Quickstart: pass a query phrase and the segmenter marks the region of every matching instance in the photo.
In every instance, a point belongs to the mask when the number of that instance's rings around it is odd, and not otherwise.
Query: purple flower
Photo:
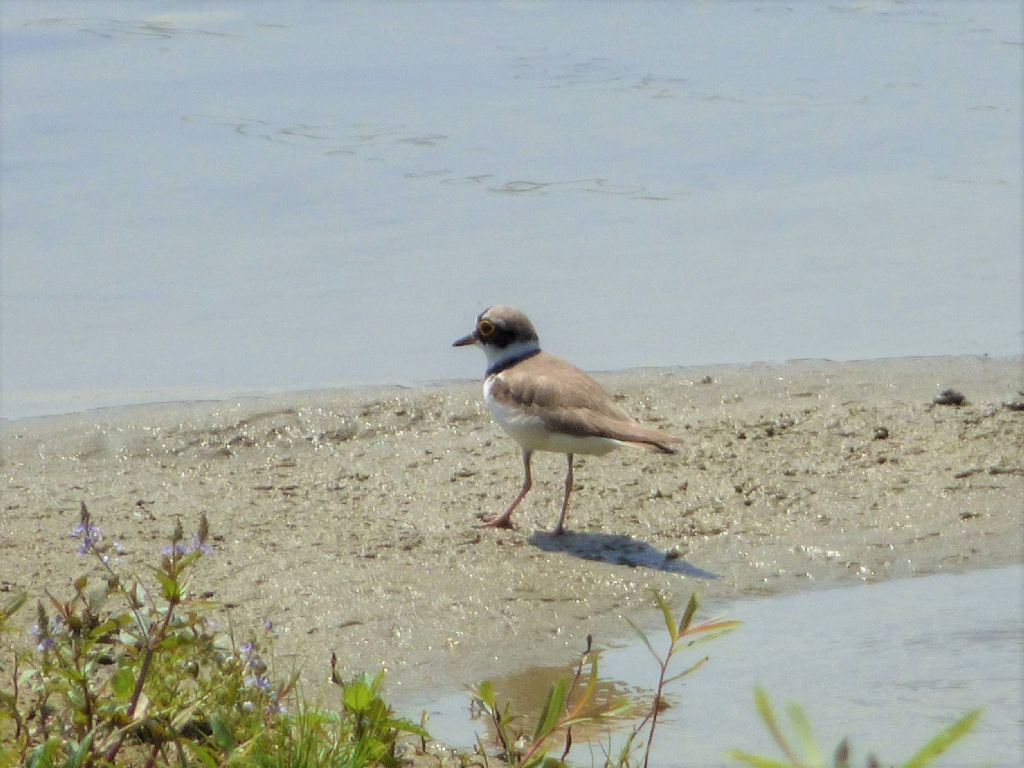
[[[76,538],[81,538],[82,542],[77,550],[78,554],[84,555],[100,541],[103,539],[103,533],[99,528],[89,522],[81,521],[74,526],[71,535]]]
[[[55,646],[55,641],[51,635],[59,635],[65,632],[65,624],[61,616],[57,615],[50,620],[48,629],[44,631],[38,623],[32,625],[28,631],[30,636],[36,641],[36,651],[43,652]]]
[[[36,651],[43,652],[55,646],[55,642],[48,632],[43,632],[38,624],[33,624],[29,630],[29,633],[32,638],[38,641],[36,644]]]
[[[272,682],[264,675],[258,675],[254,674],[249,676],[243,681],[245,686],[259,689],[263,691],[268,692],[272,690]]]
[[[178,557],[198,552],[207,555],[212,554],[212,548],[201,540],[198,534],[194,534],[188,542],[178,541],[171,545],[166,546],[162,551],[163,556],[173,556]]]

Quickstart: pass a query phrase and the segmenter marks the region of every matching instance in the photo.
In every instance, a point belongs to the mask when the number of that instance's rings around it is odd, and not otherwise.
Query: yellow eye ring
[[[495,330],[494,324],[490,320],[485,319],[478,321],[477,331],[480,337],[485,338],[493,334]]]

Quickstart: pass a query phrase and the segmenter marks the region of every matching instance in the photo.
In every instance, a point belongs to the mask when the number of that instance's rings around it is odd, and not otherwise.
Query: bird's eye
[[[480,338],[486,338],[492,335],[495,331],[495,327],[493,323],[487,319],[483,319],[478,322],[477,330]]]

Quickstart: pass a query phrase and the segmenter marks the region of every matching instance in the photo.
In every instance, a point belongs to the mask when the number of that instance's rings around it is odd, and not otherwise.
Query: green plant
[[[699,601],[696,594],[692,594],[681,617],[677,621],[664,597],[655,589],[654,598],[661,611],[670,642],[664,657],[659,655],[647,635],[633,623],[629,622],[659,665],[659,675],[654,697],[646,715],[633,729],[622,748],[614,765],[628,765],[639,738],[647,728],[647,733],[643,761],[644,768],[648,767],[659,715],[668,705],[664,697],[665,688],[669,683],[691,674],[704,665],[710,657],[704,656],[679,673],[669,676],[669,669],[677,654],[698,644],[721,636],[739,626],[740,622],[735,620],[709,620],[697,623],[693,621],[699,606]]]
[[[535,766],[564,766],[572,745],[572,726],[622,713],[633,706],[629,701],[610,702],[593,714],[583,715],[584,709],[590,702],[598,680],[598,657],[588,636],[586,649],[571,680],[562,678],[552,685],[531,736],[516,730],[514,723],[517,718],[509,713],[507,702],[503,709],[496,702],[493,687],[488,681],[481,684],[473,692],[475,704],[490,718],[503,759],[511,765],[524,768]],[[605,753],[605,766],[630,766],[640,739],[646,731],[646,744],[643,760],[645,768],[649,761],[659,715],[668,705],[663,694],[667,685],[699,669],[709,658],[704,657],[678,674],[669,675],[670,666],[679,652],[721,635],[738,626],[739,622],[714,620],[697,623],[693,621],[699,604],[695,594],[691,597],[681,618],[676,620],[665,598],[655,590],[654,599],[662,613],[670,640],[669,646],[664,656],[658,654],[647,635],[634,624],[630,623],[659,664],[659,675],[654,697],[644,716],[633,729],[616,756]],[[564,749],[559,758],[548,757],[547,750],[554,737],[564,730]],[[580,685],[585,665],[589,668],[585,684]]]
[[[276,682],[272,666],[273,626],[267,621],[261,633],[238,646],[231,632],[217,632],[211,614],[215,606],[192,586],[192,568],[210,551],[206,518],[201,515],[196,532],[187,539],[178,523],[157,565],[149,567],[150,583],[122,571],[117,557],[121,550],[116,542],[108,542],[83,503],[74,533],[80,540],[78,554],[95,559],[100,576],[81,576],[73,582],[74,596],[65,601],[44,590],[46,598],[37,603],[31,650],[15,655],[10,675],[10,690],[0,690],[0,768],[19,764],[34,768],[129,765],[276,766],[325,766],[353,768],[396,765],[395,749],[400,733],[427,737],[423,728],[395,717],[380,696],[382,674],[341,683],[332,664],[332,677],[341,688],[341,706],[337,712],[311,706],[297,694],[295,671]],[[20,596],[0,611],[0,630],[25,600]]]
[[[345,683],[336,671],[336,657],[332,653],[331,664],[331,681],[341,689],[342,710],[349,722],[350,738],[357,761],[353,765],[374,765],[397,766],[396,749],[399,737],[404,734],[416,735],[425,741],[430,736],[422,726],[407,719],[397,717],[381,696],[380,691],[384,678],[384,672],[380,671],[375,675],[362,674]]]
[[[396,753],[399,737],[405,734],[413,734],[425,739],[430,737],[421,726],[396,716],[380,695],[383,673],[374,676],[362,675],[344,683],[336,672],[336,658],[331,658],[331,679],[340,689],[341,708],[337,712],[313,706],[297,697],[295,714],[283,712],[276,717],[270,727],[235,753],[227,764],[257,768],[363,768],[367,766],[381,766],[393,768],[400,764]]]
[[[573,743],[573,726],[615,715],[629,706],[628,702],[613,700],[595,705],[594,696],[598,680],[599,655],[592,647],[592,638],[588,635],[586,647],[572,676],[559,678],[549,689],[542,709],[532,732],[523,731],[517,724],[520,717],[510,713],[508,703],[501,707],[497,702],[493,686],[488,680],[480,683],[472,692],[474,706],[490,720],[501,752],[500,758],[510,765],[519,768],[552,768],[564,765]],[[547,753],[559,734],[564,734],[561,756],[556,759]],[[481,744],[480,749],[486,762],[486,753]]]
[[[822,753],[813,735],[809,720],[803,710],[797,704],[790,704],[786,709],[795,736],[796,746],[784,733],[767,694],[758,686],[755,690],[755,703],[759,714],[773,739],[786,757],[783,761],[735,750],[730,753],[730,757],[753,768],[827,768]],[[969,712],[939,732],[902,765],[903,768],[924,768],[969,732],[981,715],[980,708]],[[844,739],[834,752],[831,764],[832,768],[851,768],[851,751],[848,741]],[[877,768],[881,765],[875,757],[869,755],[866,761],[867,768]]]
[[[397,749],[402,736],[429,738],[424,726],[396,716],[381,696],[383,672],[342,681],[332,655],[331,680],[340,690],[337,711],[312,705],[298,694],[294,670],[278,681],[273,669],[273,626],[269,623],[239,646],[232,632],[215,632],[214,605],[192,586],[192,568],[209,553],[207,520],[201,515],[196,532],[187,540],[179,523],[147,582],[121,569],[117,542],[107,542],[83,502],[74,534],[80,539],[79,554],[95,559],[99,574],[77,578],[69,601],[44,591],[46,599],[37,602],[31,649],[15,654],[9,667],[0,667],[7,690],[0,688],[0,768],[88,768],[124,765],[283,768],[358,768],[399,766]],[[631,701],[597,701],[599,656],[589,638],[574,672],[551,685],[535,727],[524,732],[507,704],[500,707],[490,682],[481,683],[473,692],[475,706],[491,720],[502,759],[519,768],[553,768],[566,765],[576,725],[603,722],[636,706]],[[644,767],[648,766],[660,713],[666,709],[665,686],[703,667],[705,656],[673,675],[670,668],[680,652],[736,628],[738,621],[695,621],[698,599],[692,596],[678,621],[660,592],[653,593],[669,634],[669,649],[661,656],[645,633],[632,625],[659,665],[655,697],[614,757],[605,752],[605,768],[631,766],[642,744]],[[796,739],[787,739],[765,692],[755,691],[757,710],[785,757],[782,761],[738,751],[731,758],[754,768],[826,768],[805,713],[795,704],[786,709]],[[982,713],[974,709],[940,732],[903,764],[903,768],[925,768],[970,731]],[[26,595],[18,594],[0,609],[0,632],[12,632],[10,617],[27,603]],[[832,768],[851,768],[850,747],[844,739],[832,757]],[[558,758],[549,753],[559,738],[563,746]],[[870,756],[866,766],[874,768],[880,763]]]
[[[126,751],[149,765],[173,755],[183,763],[188,752],[204,758],[214,716],[224,718],[232,709],[239,728],[246,719],[250,730],[257,731],[262,715],[245,709],[244,701],[255,698],[263,708],[287,691],[287,686],[252,697],[246,689],[246,664],[238,653],[215,637],[204,614],[208,603],[192,594],[189,569],[209,551],[207,519],[201,516],[197,532],[187,541],[179,522],[157,566],[150,568],[156,588],[149,590],[140,578],[127,576],[116,567],[120,545],[106,541],[83,502],[73,534],[80,539],[79,555],[91,557],[99,564],[100,577],[79,576],[73,583],[74,596],[63,601],[44,589],[46,600],[37,602],[35,623],[31,630],[35,652],[16,659],[11,692],[2,699],[3,709],[15,725],[5,755],[31,766],[116,764]]]

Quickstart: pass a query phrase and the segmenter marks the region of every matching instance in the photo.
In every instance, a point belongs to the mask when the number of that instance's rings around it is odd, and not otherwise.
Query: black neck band
[[[514,365],[539,353],[541,350],[536,348],[514,357],[503,360],[488,368],[485,375],[489,377],[501,372]]]

